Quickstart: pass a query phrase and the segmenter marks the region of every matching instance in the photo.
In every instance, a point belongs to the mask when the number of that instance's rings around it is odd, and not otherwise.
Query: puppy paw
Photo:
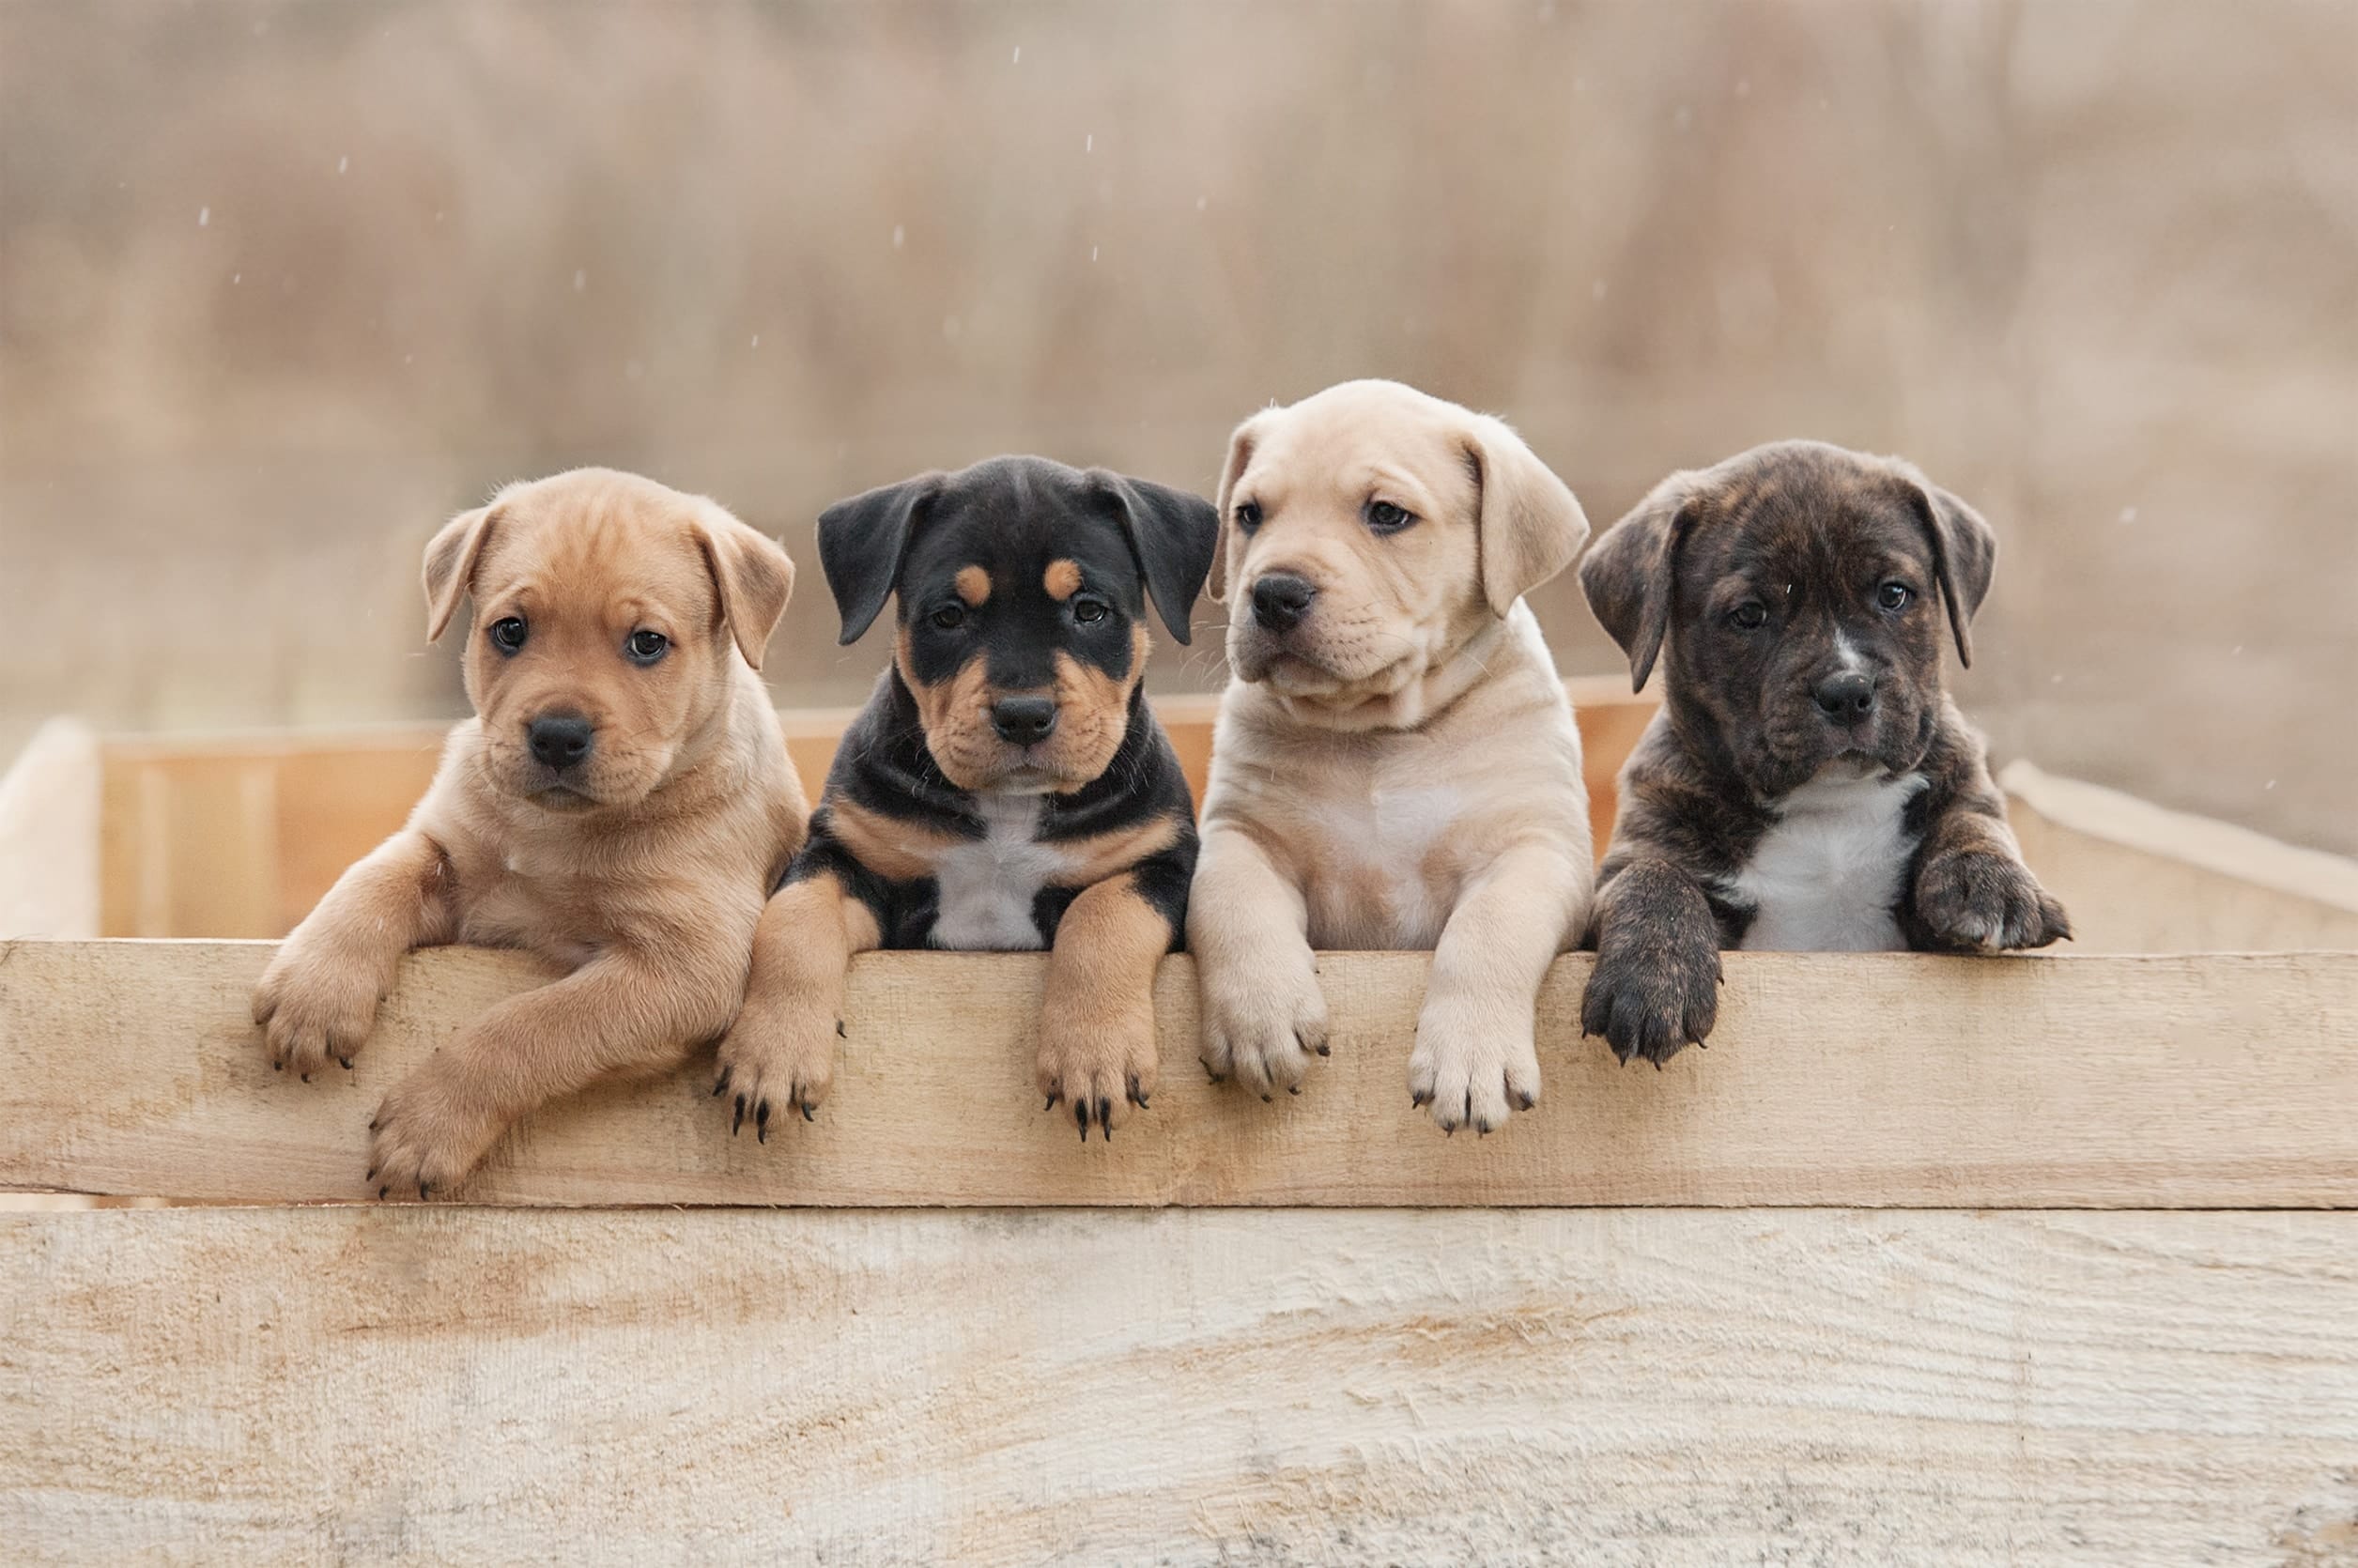
[[[1269,1101],[1279,1091],[1298,1094],[1312,1055],[1330,1054],[1327,1008],[1311,953],[1305,945],[1295,955],[1281,954],[1250,965],[1216,973],[1201,967],[1202,1062],[1215,1084],[1233,1077],[1247,1090]]]
[[[1531,1009],[1510,1010],[1480,1007],[1430,996],[1418,1020],[1416,1041],[1410,1062],[1409,1080],[1412,1104],[1427,1108],[1436,1124],[1448,1134],[1468,1126],[1484,1135],[1503,1125],[1513,1110],[1531,1110],[1537,1102],[1540,1082]]]
[[[1150,999],[1143,1007],[1125,1008],[1118,1015],[1043,1017],[1036,1065],[1038,1087],[1050,1110],[1068,1102],[1084,1143],[1093,1120],[1108,1142],[1114,1129],[1127,1122],[1133,1107],[1145,1110],[1157,1084],[1158,1056]]]
[[[295,940],[283,944],[257,985],[252,1002],[252,1018],[261,1026],[273,1068],[296,1072],[306,1082],[332,1060],[346,1069],[373,1029],[379,996],[377,976],[363,966],[335,962]]]
[[[712,1095],[726,1101],[732,1137],[749,1123],[764,1144],[770,1121],[798,1114],[809,1121],[831,1086],[835,1047],[844,1026],[830,1008],[790,997],[775,1001],[748,1000],[717,1048],[717,1076]]]
[[[1661,1065],[1688,1043],[1702,1045],[1715,1024],[1722,966],[1717,945],[1676,944],[1652,949],[1617,944],[1598,957],[1583,996],[1581,1027],[1584,1037],[1602,1037],[1624,1065],[1635,1057]]]
[[[1916,893],[1918,914],[1938,942],[1956,949],[1985,952],[2040,947],[2072,935],[2066,913],[2020,862],[2008,855],[1975,850],[1943,855],[1927,862],[1918,879]]]
[[[397,1084],[379,1107],[371,1126],[371,1159],[366,1179],[378,1196],[407,1195],[413,1190],[421,1200],[457,1182],[477,1165],[505,1130],[506,1121],[455,1067],[452,1055],[443,1051]]]

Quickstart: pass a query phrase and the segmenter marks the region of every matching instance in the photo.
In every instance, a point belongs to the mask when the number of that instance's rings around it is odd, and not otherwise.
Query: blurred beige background
[[[0,667],[0,752],[53,710],[138,730],[363,720],[460,712],[454,650],[424,648],[415,554],[436,523],[507,478],[601,460],[712,493],[788,541],[807,573],[770,667],[783,703],[854,701],[882,663],[879,642],[840,652],[809,531],[827,500],[908,471],[1019,448],[1209,488],[1229,427],[1251,408],[1351,375],[1388,374],[1508,416],[1607,524],[1666,471],[1787,434],[1905,453],[1985,511],[2005,546],[1963,694],[1999,752],[2342,853],[2358,851],[2358,5],[2150,0],[2030,5],[1408,4],[168,5],[160,0],[13,0],[0,8],[0,567],[11,651]],[[1566,671],[1608,670],[1615,657],[1566,577],[1539,605]],[[1194,648],[1158,655],[1164,687],[1218,683],[1217,606]]]

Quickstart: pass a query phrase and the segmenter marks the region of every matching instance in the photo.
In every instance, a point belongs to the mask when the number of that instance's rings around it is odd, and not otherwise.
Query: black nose
[[[1057,720],[1057,706],[1053,699],[1038,697],[1011,697],[995,699],[991,710],[994,728],[1004,740],[1018,746],[1029,746],[1044,739],[1055,730]]]
[[[578,765],[586,759],[592,747],[593,727],[586,718],[571,715],[553,715],[534,718],[527,727],[528,745],[534,758],[551,769],[562,771]]]
[[[1860,671],[1844,671],[1821,680],[1811,689],[1815,701],[1825,715],[1839,723],[1854,722],[1870,715],[1874,704],[1875,684],[1872,677]]]
[[[1255,621],[1271,631],[1284,632],[1292,629],[1304,619],[1318,592],[1316,586],[1302,576],[1287,573],[1271,573],[1255,581],[1251,594]]]

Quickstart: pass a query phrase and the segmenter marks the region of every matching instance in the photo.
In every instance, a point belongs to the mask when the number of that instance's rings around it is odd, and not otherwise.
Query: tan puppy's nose
[[[1318,591],[1309,580],[1292,573],[1273,572],[1257,578],[1251,592],[1254,619],[1259,625],[1273,632],[1287,632],[1299,624],[1306,616]]]
[[[527,727],[527,743],[535,760],[559,773],[576,767],[587,759],[593,745],[593,728],[589,720],[577,715],[558,714],[535,717]]]

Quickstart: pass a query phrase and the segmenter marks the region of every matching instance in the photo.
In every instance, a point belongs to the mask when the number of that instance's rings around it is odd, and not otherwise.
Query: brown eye
[[[1414,520],[1413,515],[1398,505],[1386,501],[1377,500],[1369,503],[1365,513],[1366,522],[1371,529],[1379,533],[1392,533],[1405,528]]]
[[[624,644],[625,656],[634,663],[644,667],[653,665],[664,657],[670,645],[669,639],[662,634],[644,627],[631,633]]]
[[[1883,583],[1878,592],[1878,605],[1887,611],[1897,611],[1905,607],[1915,597],[1915,591],[1906,584],[1895,580]]]
[[[1747,631],[1756,629],[1765,624],[1768,617],[1766,607],[1759,600],[1746,600],[1728,614],[1730,623],[1738,629]]]
[[[522,617],[509,616],[491,623],[487,635],[494,647],[503,653],[512,655],[520,650],[527,639],[529,629],[526,622]]]
[[[1102,621],[1108,613],[1109,607],[1105,602],[1095,598],[1084,597],[1074,599],[1072,612],[1076,623],[1092,623]]]
[[[1239,504],[1235,511],[1235,520],[1240,530],[1248,535],[1257,530],[1263,520],[1262,510],[1257,502],[1248,500]]]
[[[932,613],[930,619],[932,625],[942,630],[955,630],[963,624],[966,619],[966,611],[962,606],[951,605],[943,607]]]

